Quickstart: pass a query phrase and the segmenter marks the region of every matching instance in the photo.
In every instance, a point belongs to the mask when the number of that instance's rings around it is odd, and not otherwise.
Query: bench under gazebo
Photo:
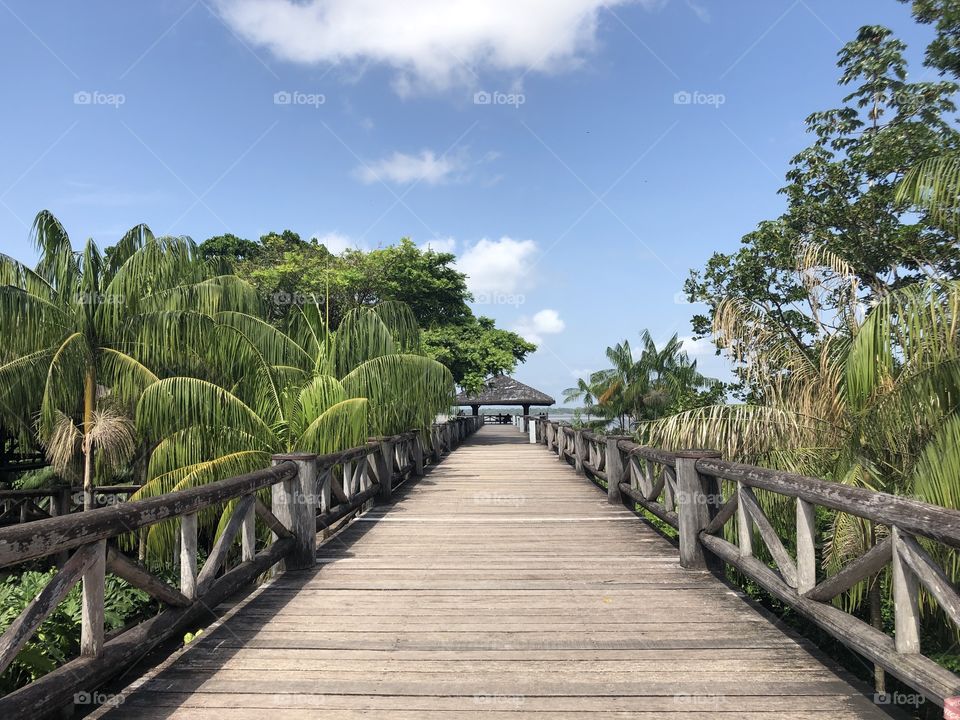
[[[492,406],[499,407],[518,406],[522,408],[524,419],[524,429],[528,430],[530,408],[534,406],[551,406],[555,404],[554,398],[506,375],[495,375],[487,380],[482,390],[475,394],[463,392],[457,395],[456,402],[458,406],[471,406],[473,415],[479,415],[481,406]]]

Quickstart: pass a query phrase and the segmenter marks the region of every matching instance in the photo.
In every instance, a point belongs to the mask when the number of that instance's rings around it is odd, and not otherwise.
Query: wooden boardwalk
[[[680,569],[675,548],[630,512],[608,505],[605,495],[539,445],[528,445],[513,427],[487,426],[440,464],[399,492],[393,505],[376,508],[320,548],[316,570],[286,574],[235,605],[214,609],[223,621],[125,691],[122,704],[97,714],[109,718],[216,718],[276,720],[287,718],[519,718],[627,717],[834,718],[886,717],[859,685],[711,575]]]

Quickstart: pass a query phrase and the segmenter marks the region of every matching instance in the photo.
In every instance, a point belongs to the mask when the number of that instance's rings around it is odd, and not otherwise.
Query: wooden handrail
[[[721,569],[727,563],[837,639],[940,704],[960,694],[960,678],[921,653],[919,625],[919,593],[922,586],[954,623],[960,625],[960,593],[916,537],[960,549],[960,512],[916,500],[781,471],[721,460],[717,453],[702,450],[675,452],[641,446],[629,440],[574,428],[572,444],[569,431],[560,424],[539,417],[534,438],[593,481],[604,480],[610,502],[619,504],[624,497],[679,530],[680,565],[694,570]],[[881,532],[881,541],[834,576],[817,581],[815,507],[819,506],[874,522]],[[832,598],[891,564],[896,631],[893,638],[831,604]],[[794,499],[796,507],[796,534],[787,540],[796,547],[796,557],[790,554],[754,494],[755,489]],[[765,544],[774,567],[753,557],[754,541]],[[736,517],[735,542],[719,537]]]

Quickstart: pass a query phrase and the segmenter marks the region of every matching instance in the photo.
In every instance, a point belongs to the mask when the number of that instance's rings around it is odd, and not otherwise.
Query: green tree
[[[108,466],[123,464],[133,452],[133,434],[129,418],[133,405],[146,387],[157,381],[160,371],[203,366],[205,341],[212,326],[212,314],[225,308],[248,308],[256,301],[252,289],[234,277],[214,275],[208,266],[197,259],[193,243],[183,238],[156,238],[144,224],[129,230],[107,256],[90,239],[81,252],[75,252],[65,229],[49,211],[41,211],[34,222],[34,238],[41,257],[33,270],[7,256],[0,256],[0,329],[6,341],[0,372],[0,404],[6,425],[25,434],[35,429],[55,464],[65,473],[78,463],[89,508],[99,452]]]
[[[264,234],[251,252],[247,242],[230,235],[212,238],[201,245],[199,250],[207,257],[232,261],[238,275],[250,281],[268,305],[270,319],[283,323],[297,304],[320,303],[331,325],[337,326],[349,311],[393,301],[403,302],[412,310],[422,328],[425,353],[449,367],[457,384],[476,391],[490,375],[512,372],[536,347],[516,334],[496,327],[492,319],[474,316],[468,304],[472,299],[467,287],[467,277],[456,269],[454,254],[421,249],[406,237],[394,245],[367,251],[349,249],[336,256],[317,241],[304,241],[295,232]]]
[[[958,87],[950,82],[908,82],[904,46],[884,27],[866,26],[839,53],[840,85],[853,87],[841,107],[810,115],[806,127],[815,137],[814,144],[794,157],[787,175],[788,185],[781,191],[788,199],[788,211],[777,220],[765,222],[742,240],[742,248],[734,254],[714,254],[703,271],[693,272],[685,287],[691,300],[707,302],[708,312],[695,317],[694,328],[699,335],[708,334],[720,304],[727,297],[742,299],[778,320],[792,342],[806,353],[815,354],[813,345],[819,335],[830,330],[845,298],[829,291],[811,297],[796,270],[797,248],[813,241],[843,260],[857,277],[862,301],[869,303],[906,284],[929,277],[955,277],[960,267],[954,238],[931,223],[926,215],[914,216],[908,203],[897,197],[897,186],[909,168],[932,155],[960,146],[960,136],[949,124],[948,117],[955,109],[952,98]]]
[[[513,332],[496,328],[493,320],[486,317],[475,318],[471,315],[467,320],[445,325],[436,325],[424,331],[423,336],[425,353],[442,363],[450,369],[457,384],[469,391],[479,391],[486,379],[497,374],[510,374],[528,355],[536,350],[536,346]]]
[[[935,40],[927,47],[925,65],[940,70],[942,74],[949,74],[956,78],[960,76],[960,2],[956,0],[900,0],[902,2],[911,4],[914,17],[920,23],[934,25],[937,34]]]
[[[704,376],[698,371],[696,361],[690,359],[676,334],[662,348],[658,348],[648,330],[641,332],[642,349],[637,357],[628,340],[606,349],[606,355],[611,364],[610,368],[593,373],[588,380],[580,378],[577,385],[564,391],[564,398],[567,402],[583,400],[589,413],[597,412],[607,421],[616,420],[621,431],[626,431],[635,423],[659,417],[707,402],[723,393],[723,384]]]
[[[148,481],[134,497],[148,497],[201,485],[268,466],[273,454],[299,451],[323,454],[361,445],[372,435],[390,435],[412,429],[426,430],[438,414],[451,406],[454,382],[448,369],[420,353],[419,329],[410,309],[400,303],[388,303],[349,312],[335,332],[328,332],[320,305],[295,306],[284,331],[256,316],[238,312],[218,312],[213,340],[224,375],[234,380],[222,386],[192,377],[171,377],[155,383],[144,391],[137,408],[137,425],[157,445],[150,459]],[[172,551],[176,528],[172,522],[152,526],[147,545],[156,557],[167,558]],[[232,504],[221,513],[205,513],[202,519],[207,526],[229,520]]]

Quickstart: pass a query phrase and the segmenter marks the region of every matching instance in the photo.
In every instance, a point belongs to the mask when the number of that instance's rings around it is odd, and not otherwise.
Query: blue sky
[[[886,24],[909,44],[913,79],[928,74],[919,62],[931,31],[912,23],[907,6],[893,0],[424,0],[401,3],[391,0],[166,0],[161,3],[103,2],[57,3],[0,0],[0,89],[5,100],[0,123],[0,250],[33,261],[28,229],[35,212],[48,207],[63,221],[77,246],[89,236],[108,246],[133,224],[146,221],[157,234],[189,235],[198,241],[227,231],[250,239],[285,227],[339,246],[384,247],[404,236],[456,252],[478,299],[475,310],[540,342],[542,347],[517,373],[518,378],[558,396],[578,376],[603,367],[603,348],[648,328],[658,339],[689,335],[693,307],[677,300],[685,276],[716,251],[731,251],[759,221],[778,216],[784,204],[777,191],[790,157],[809,143],[802,121],[808,114],[840,103],[835,52],[865,24]],[[688,343],[706,371],[723,376],[726,366],[702,343]]]

